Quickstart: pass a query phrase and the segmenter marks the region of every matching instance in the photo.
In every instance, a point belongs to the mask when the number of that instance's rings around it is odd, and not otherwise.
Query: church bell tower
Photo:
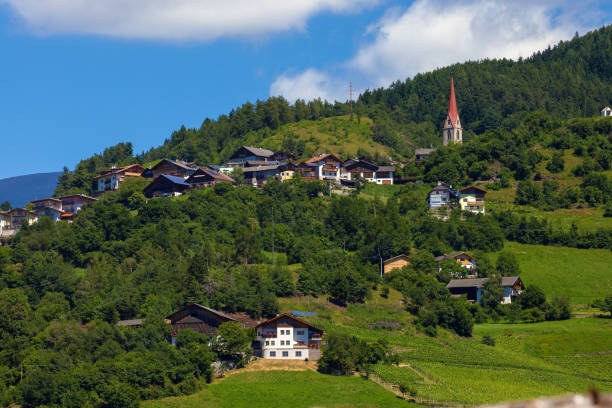
[[[445,146],[452,143],[462,143],[462,129],[459,117],[455,98],[454,83],[453,77],[451,74],[451,79],[450,96],[448,112],[443,127],[443,145]]]

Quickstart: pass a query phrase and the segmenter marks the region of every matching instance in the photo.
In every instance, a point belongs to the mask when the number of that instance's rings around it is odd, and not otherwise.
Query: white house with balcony
[[[341,174],[341,170],[343,163],[339,158],[332,154],[327,154],[323,153],[313,157],[303,163],[313,169],[315,173],[315,177],[320,180],[327,181],[332,181],[340,184]]]
[[[319,359],[321,355],[320,349],[323,330],[286,312],[256,326],[256,341],[254,345],[255,353],[258,357],[269,359],[315,360]]]

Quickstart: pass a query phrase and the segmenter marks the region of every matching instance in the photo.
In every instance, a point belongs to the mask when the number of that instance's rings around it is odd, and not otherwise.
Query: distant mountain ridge
[[[52,172],[48,173],[39,173],[0,179],[0,202],[9,201],[13,207],[21,207],[33,200],[45,198],[52,196],[58,182],[58,177],[63,173],[59,172]]]

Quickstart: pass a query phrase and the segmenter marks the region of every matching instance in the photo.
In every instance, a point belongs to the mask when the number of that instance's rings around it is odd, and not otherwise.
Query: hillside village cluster
[[[382,185],[394,184],[394,166],[379,166],[358,158],[343,161],[333,154],[322,153],[300,163],[293,163],[294,156],[285,152],[274,152],[262,148],[242,146],[233,154],[228,162],[220,166],[201,167],[192,162],[164,159],[149,169],[137,164],[103,170],[97,177],[97,194],[117,190],[126,179],[133,177],[150,178],[151,182],[144,188],[143,193],[148,199],[182,195],[193,189],[211,187],[221,183],[236,183],[230,176],[239,167],[244,177],[244,184],[261,188],[270,178],[283,182],[296,177],[309,181],[320,180],[339,186],[351,186],[359,179]],[[265,321],[254,321],[243,315],[230,315],[193,303],[167,317],[166,321],[171,327],[171,341],[174,345],[178,332],[188,328],[207,335],[213,335],[221,324],[230,321],[239,322],[243,328],[255,328],[256,338],[253,344],[254,354],[262,358],[316,360],[320,357],[320,347],[323,330],[299,318],[309,315],[303,311],[282,314]],[[10,237],[25,224],[29,225],[46,216],[55,221],[71,221],[76,213],[85,205],[96,201],[96,198],[81,194],[32,201],[26,208],[16,208],[6,212],[0,212],[0,237]],[[429,209],[437,213],[440,209],[457,208],[474,213],[485,214],[485,190],[476,186],[457,189],[439,183],[428,194],[427,202]],[[477,259],[464,252],[438,256],[435,261],[439,264],[448,260],[455,261],[465,269],[465,275],[456,276],[446,286],[453,296],[466,296],[468,302],[480,302],[486,278],[478,278]],[[454,86],[452,78],[448,113],[443,126],[443,145],[462,142],[462,130],[455,99]],[[525,288],[519,277],[504,277],[501,283],[504,289],[502,303],[511,303]],[[383,261],[383,275],[410,264],[408,256],[403,254]],[[416,149],[416,162],[425,160],[434,149]],[[138,327],[142,325],[142,319],[119,321],[119,326]]]

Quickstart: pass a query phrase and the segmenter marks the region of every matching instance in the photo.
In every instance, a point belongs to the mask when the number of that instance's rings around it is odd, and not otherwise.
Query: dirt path
[[[424,373],[418,370],[411,365],[407,363],[401,363],[397,366],[402,367],[407,367],[409,368],[418,375],[423,378],[423,379],[425,383],[434,384],[439,384],[435,380],[428,376]]]

